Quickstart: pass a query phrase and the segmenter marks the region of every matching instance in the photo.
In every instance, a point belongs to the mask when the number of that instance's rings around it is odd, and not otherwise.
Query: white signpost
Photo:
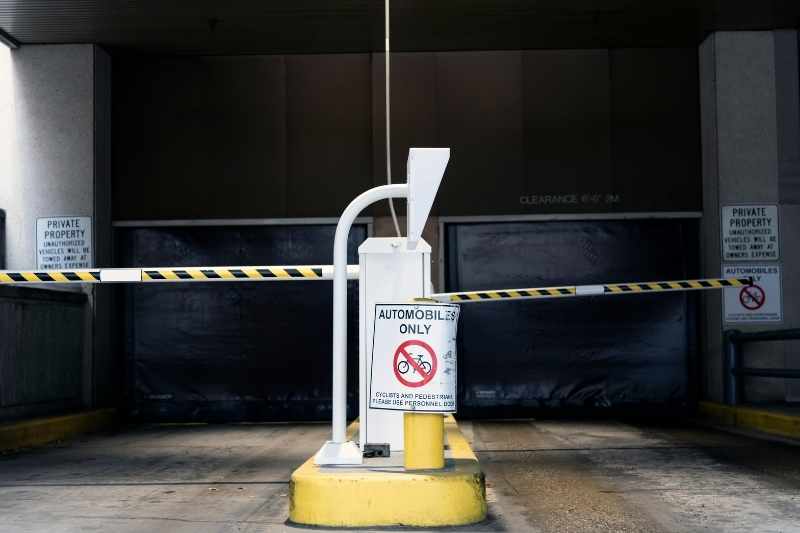
[[[779,264],[750,264],[748,265],[723,265],[723,276],[738,277],[752,277],[754,285],[750,286],[728,288],[724,288],[724,323],[775,323],[783,321],[782,309],[781,268]]]
[[[774,205],[736,205],[722,207],[721,222],[723,261],[765,261],[778,260],[780,256],[779,249],[779,238],[778,207]]]
[[[458,305],[448,304],[376,304],[375,309],[374,338],[369,389],[369,408],[402,411],[412,411],[438,413],[451,413],[456,411],[456,389],[457,371],[456,344],[457,324],[460,310]]]
[[[37,247],[37,270],[66,270],[92,268],[93,264],[92,241],[92,224],[91,217],[67,216],[38,218],[36,223]]]

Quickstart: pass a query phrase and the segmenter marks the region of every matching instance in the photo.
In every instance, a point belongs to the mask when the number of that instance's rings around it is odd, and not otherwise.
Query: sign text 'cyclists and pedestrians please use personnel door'
[[[371,409],[451,413],[456,411],[456,395],[457,369],[456,346],[457,324],[460,310],[458,305],[448,304],[376,304],[375,312],[374,335],[369,395]]]

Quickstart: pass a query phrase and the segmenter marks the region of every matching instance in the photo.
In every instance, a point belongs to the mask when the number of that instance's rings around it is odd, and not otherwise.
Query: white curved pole
[[[382,185],[366,191],[354,199],[345,209],[340,218],[336,229],[334,243],[333,311],[333,379],[332,402],[332,442],[343,443],[346,439],[347,347],[347,244],[349,231],[357,216],[369,205],[380,200],[392,198],[408,198],[408,184]]]

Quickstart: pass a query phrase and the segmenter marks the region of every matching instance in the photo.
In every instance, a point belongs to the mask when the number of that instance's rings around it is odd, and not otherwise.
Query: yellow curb
[[[316,466],[311,458],[294,472],[291,478],[290,497],[290,521],[299,524],[334,527],[404,526],[427,527],[465,525],[485,520],[487,510],[484,479],[478,460],[452,417],[445,418],[445,431],[451,457],[447,459],[445,469],[408,472],[398,469],[334,467],[325,468]],[[358,430],[358,423],[354,422],[347,431],[351,436]]]
[[[699,402],[699,412],[720,424],[734,426],[790,438],[800,439],[800,417],[767,410],[748,407],[737,407],[709,402]]]
[[[69,438],[81,434],[99,431],[113,427],[116,419],[116,409],[99,409],[67,415],[0,424],[0,452],[43,445],[52,442]]]

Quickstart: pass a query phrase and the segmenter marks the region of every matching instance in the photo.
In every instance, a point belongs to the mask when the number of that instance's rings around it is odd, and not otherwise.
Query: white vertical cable
[[[390,90],[390,11],[389,0],[385,0],[385,105],[386,127],[386,152],[387,174],[387,184],[392,185],[391,151]],[[389,197],[389,204],[391,215],[397,236],[401,238],[401,233],[396,213],[394,206],[393,199]]]

